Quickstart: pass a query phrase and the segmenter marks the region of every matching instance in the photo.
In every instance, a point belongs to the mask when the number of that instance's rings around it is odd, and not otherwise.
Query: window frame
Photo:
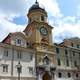
[[[21,45],[22,41],[20,38],[17,38],[16,40],[16,44],[19,45]]]
[[[79,76],[78,72],[77,74],[76,72],[76,78],[80,77]]]
[[[41,21],[45,21],[45,19],[43,15],[41,15]]]
[[[68,78],[72,77],[71,76],[71,73],[69,71],[67,74]]]
[[[59,54],[60,52],[60,50],[57,46],[56,48],[56,53]]]
[[[62,78],[62,73],[60,72],[58,72],[58,77],[61,78]]]
[[[30,60],[33,60],[33,54],[31,52],[30,56]]]
[[[60,58],[57,58],[57,62],[58,66],[61,66],[61,62]]]
[[[77,44],[77,48],[80,48],[79,45],[80,44]]]
[[[65,49],[65,55],[68,56],[68,51],[69,50]]]
[[[71,46],[74,47],[74,45],[75,44],[71,43]]]
[[[17,59],[22,59],[22,51],[17,51]]]
[[[9,50],[8,49],[4,49],[4,56],[7,57],[8,57],[9,53]]]
[[[30,74],[33,74],[33,67],[28,67],[28,70]]]
[[[70,60],[66,59],[66,66],[69,67],[69,61]]]
[[[74,63],[74,67],[77,67],[77,61],[75,59]]]
[[[4,72],[8,72],[8,65],[7,64],[3,64],[2,67],[2,71]]]

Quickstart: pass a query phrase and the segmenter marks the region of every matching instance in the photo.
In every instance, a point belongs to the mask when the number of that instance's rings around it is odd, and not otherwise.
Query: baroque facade
[[[52,31],[53,27],[49,25],[48,20],[47,11],[46,13],[45,9],[40,7],[38,2],[36,1],[34,5],[32,5],[28,12],[27,17],[28,15],[28,24],[23,32],[19,32],[11,33],[0,43],[0,80],[19,80],[17,79],[24,80],[80,80],[80,39],[78,38],[65,39],[63,42],[64,43],[57,44],[53,44],[52,39]],[[18,75],[18,66],[20,63],[20,75]]]
[[[57,65],[56,72],[57,74],[56,75],[58,79],[57,80],[61,79],[62,80],[80,80],[80,39],[75,37],[76,38],[65,39],[62,43],[58,44],[55,44],[54,48],[56,48],[54,50],[56,54],[56,58],[57,62],[56,61]]]

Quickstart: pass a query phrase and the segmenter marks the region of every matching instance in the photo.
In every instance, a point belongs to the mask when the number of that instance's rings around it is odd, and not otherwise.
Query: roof
[[[30,7],[29,12],[35,10],[41,10],[45,11],[45,9],[40,7],[39,3],[38,2],[34,2],[36,3],[34,4]]]
[[[19,35],[24,37],[26,40],[27,36],[25,36],[25,34],[21,32],[13,32],[15,33],[10,33],[4,38],[6,39],[3,39],[2,43],[8,43],[9,45],[11,37],[12,36]]]

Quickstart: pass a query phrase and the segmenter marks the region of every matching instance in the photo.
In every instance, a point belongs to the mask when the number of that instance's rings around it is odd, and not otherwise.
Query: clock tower
[[[29,10],[27,15],[28,17],[28,24],[24,31],[28,38],[28,42],[32,44],[32,45],[35,50],[35,56],[36,60],[35,58],[36,62],[35,60],[36,64],[36,71],[39,75],[37,76],[39,76],[44,79],[41,80],[49,80],[45,77],[46,75],[49,79],[49,76],[53,76],[53,75],[55,68],[55,55],[53,47],[52,36],[52,31],[53,27],[49,25],[48,21],[47,17],[48,19],[47,13],[44,8],[40,7],[39,3],[36,1],[35,4],[32,5]],[[53,71],[52,74],[49,72],[52,71]],[[42,73],[42,74],[40,73],[41,71]],[[44,73],[45,71],[45,75]],[[50,75],[48,75],[49,73]]]

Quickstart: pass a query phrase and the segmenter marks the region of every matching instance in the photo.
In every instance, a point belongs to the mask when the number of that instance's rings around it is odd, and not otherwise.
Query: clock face
[[[46,36],[48,32],[46,28],[45,27],[41,27],[40,29],[40,33],[45,36]]]

